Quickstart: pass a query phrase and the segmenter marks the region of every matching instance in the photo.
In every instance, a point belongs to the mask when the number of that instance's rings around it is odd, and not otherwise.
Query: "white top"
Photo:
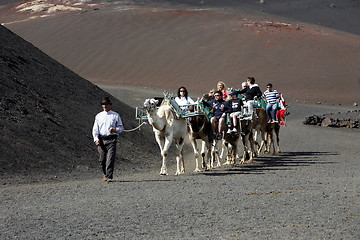
[[[116,135],[117,135],[123,131],[123,125],[119,114],[115,112],[110,110],[109,112],[103,111],[101,112],[96,115],[95,120],[92,131],[94,142],[98,140],[99,140],[99,135],[103,136]],[[110,133],[109,129],[111,128],[116,128],[116,132],[114,133]]]
[[[195,103],[190,97],[187,97],[187,99],[184,97],[176,97],[175,100],[178,105],[181,106],[192,104],[196,104]]]

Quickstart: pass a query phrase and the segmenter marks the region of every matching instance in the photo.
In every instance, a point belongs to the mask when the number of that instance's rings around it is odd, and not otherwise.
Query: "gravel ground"
[[[162,177],[158,175],[160,167],[160,158],[153,161],[159,161],[159,168],[146,170],[137,173],[122,172],[115,182],[108,184],[101,181],[99,175],[87,180],[68,180],[64,182],[52,183],[5,185],[0,188],[0,238],[5,239],[202,239],[360,239],[360,160],[358,143],[360,139],[359,131],[352,129],[334,129],[303,125],[302,121],[308,115],[337,109],[337,107],[294,105],[286,127],[281,130],[281,145],[283,153],[276,156],[263,155],[250,164],[232,167],[222,167],[209,172],[193,173],[194,164],[190,155],[186,156],[187,174],[174,177],[175,165],[169,167],[169,176]]]

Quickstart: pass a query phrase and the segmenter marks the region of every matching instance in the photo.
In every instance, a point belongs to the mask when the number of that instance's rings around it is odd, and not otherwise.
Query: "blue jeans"
[[[266,107],[266,113],[269,120],[276,120],[276,110],[277,106],[276,102],[275,104],[270,104],[268,103]]]

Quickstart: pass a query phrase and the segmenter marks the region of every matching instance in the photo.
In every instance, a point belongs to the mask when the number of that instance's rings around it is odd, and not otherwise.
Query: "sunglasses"
[[[216,97],[221,95],[214,95]]]

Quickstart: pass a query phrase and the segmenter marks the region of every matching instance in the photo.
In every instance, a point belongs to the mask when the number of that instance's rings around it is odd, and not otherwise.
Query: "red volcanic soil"
[[[92,6],[86,5],[83,11],[75,11],[48,17],[6,24],[4,25],[42,50],[55,59],[83,77],[95,83],[116,85],[127,84],[173,89],[181,85],[187,86],[191,92],[203,93],[215,87],[217,81],[222,80],[229,87],[237,87],[249,76],[254,76],[260,86],[264,91],[266,83],[271,82],[278,91],[283,92],[288,100],[329,104],[351,104],[360,102],[360,46],[360,36],[323,27],[283,18],[254,11],[237,8],[207,8],[201,9],[169,4],[161,7],[150,5],[129,5],[109,4]]]

